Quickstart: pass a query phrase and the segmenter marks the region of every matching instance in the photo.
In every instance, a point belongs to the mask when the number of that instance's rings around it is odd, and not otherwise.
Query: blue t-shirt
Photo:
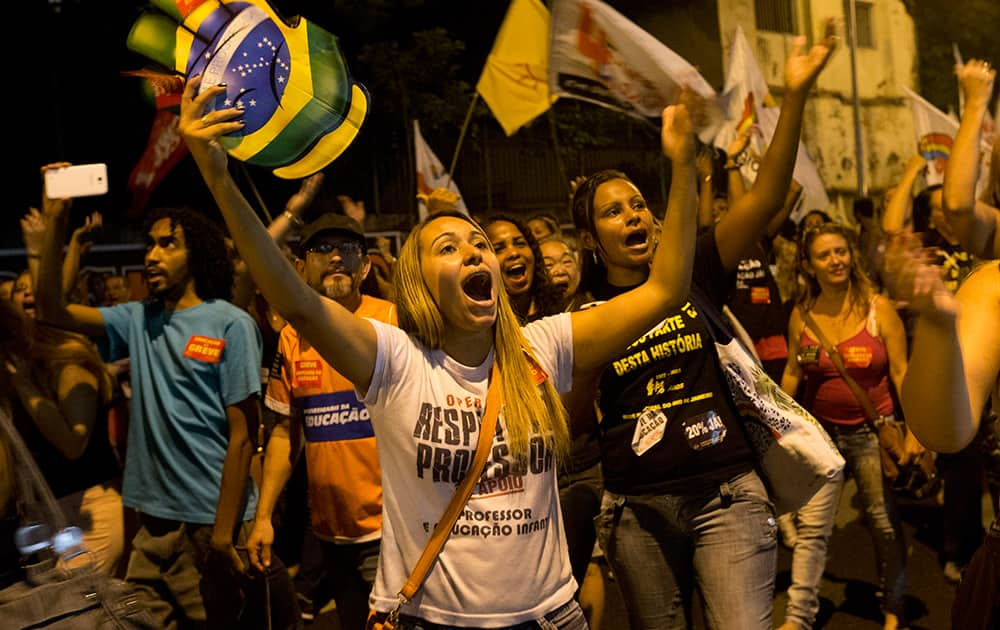
[[[123,504],[156,517],[201,524],[214,523],[229,432],[226,408],[259,393],[262,339],[255,323],[246,312],[223,300],[211,300],[186,309],[165,312],[160,302],[131,302],[101,309],[108,341],[108,361],[130,356],[132,400],[124,476]],[[242,519],[250,519],[256,511],[257,489],[251,480]]]

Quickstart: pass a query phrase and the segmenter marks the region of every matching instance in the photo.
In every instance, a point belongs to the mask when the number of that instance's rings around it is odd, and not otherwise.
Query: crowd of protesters
[[[132,300],[129,277],[81,275],[79,266],[103,218],[95,213],[69,233],[70,200],[47,198],[20,221],[29,264],[0,299],[0,408],[11,416],[70,522],[80,526],[97,570],[123,576],[163,628],[297,627],[334,601],[341,628],[362,628],[402,604],[397,628],[600,628],[606,588],[620,589],[631,629],[690,628],[696,601],[707,628],[811,629],[819,611],[819,583],[845,483],[856,483],[874,548],[884,629],[906,628],[907,551],[895,501],[902,485],[881,468],[877,430],[834,363],[841,358],[884,418],[909,426],[899,469],[931,450],[941,482],[929,491],[944,508],[942,571],[956,585],[955,628],[986,628],[999,621],[1000,520],[984,531],[980,503],[986,478],[995,517],[1000,511],[1000,424],[993,409],[1000,387],[1000,154],[994,145],[991,173],[979,174],[979,131],[996,72],[976,59],[957,68],[966,105],[942,186],[923,185],[924,158],[915,155],[880,209],[875,235],[798,204],[801,188],[792,177],[806,97],[837,45],[833,31],[807,51],[800,42],[787,60],[781,116],[753,183],[739,173],[752,129],[737,135],[727,151],[698,146],[692,95],[662,111],[662,148],[673,173],[666,209],[652,209],[626,172],[588,173],[572,181],[567,226],[553,213],[457,212],[444,194],[396,252],[366,238],[364,204],[345,197],[307,224],[302,219],[324,181],[309,177],[269,227],[260,222],[231,176],[218,136],[242,128],[240,109],[204,110],[219,88],[187,82],[178,127],[226,223],[222,227],[189,208],[160,208],[147,213],[142,300]],[[775,382],[815,415],[847,460],[847,468],[794,514],[777,515],[713,348],[719,320],[731,323]],[[421,590],[408,602],[397,597],[482,439],[493,443],[481,478]],[[7,483],[0,485],[0,578],[8,585],[21,577],[11,535],[19,518]],[[778,544],[794,550],[786,610],[774,611]],[[503,393],[503,413],[493,436],[479,432],[485,402],[495,387]],[[10,471],[10,452],[0,447],[0,471]],[[669,353],[652,347],[677,338]]]

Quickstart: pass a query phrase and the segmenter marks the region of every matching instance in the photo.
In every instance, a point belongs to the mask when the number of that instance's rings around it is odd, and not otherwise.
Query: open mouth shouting
[[[515,294],[520,293],[528,289],[531,282],[531,278],[529,274],[529,268],[522,258],[519,258],[508,264],[503,265],[501,270],[503,275],[505,286],[509,292]]]
[[[461,284],[462,289],[466,296],[475,302],[480,303],[488,303],[493,301],[493,281],[491,275],[486,271],[476,271],[469,275]]]
[[[644,228],[640,228],[627,234],[625,238],[625,247],[630,250],[640,249],[644,250],[648,245],[649,238],[648,240],[649,232]]]

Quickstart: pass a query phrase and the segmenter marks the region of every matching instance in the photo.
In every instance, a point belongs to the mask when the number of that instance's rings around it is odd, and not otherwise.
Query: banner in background
[[[438,158],[423,138],[418,121],[414,119],[413,123],[414,135],[414,146],[418,193],[429,195],[435,188],[444,188],[459,195],[456,206],[459,211],[468,215],[468,210],[455,182],[449,176]],[[418,200],[418,216],[421,221],[427,217],[427,207],[423,201]]]
[[[659,119],[663,108],[676,102],[681,88],[685,85],[706,99],[706,113],[696,120],[699,138],[710,143],[723,122],[717,93],[692,64],[609,6],[597,0],[554,0],[552,7],[551,51],[549,61],[549,89],[554,96],[579,99],[613,109],[643,120]]]

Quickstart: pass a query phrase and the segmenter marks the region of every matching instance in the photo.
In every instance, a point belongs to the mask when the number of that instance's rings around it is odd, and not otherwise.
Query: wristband
[[[287,218],[290,223],[297,227],[301,228],[305,224],[301,219],[297,217],[287,210],[286,210],[282,214]]]

